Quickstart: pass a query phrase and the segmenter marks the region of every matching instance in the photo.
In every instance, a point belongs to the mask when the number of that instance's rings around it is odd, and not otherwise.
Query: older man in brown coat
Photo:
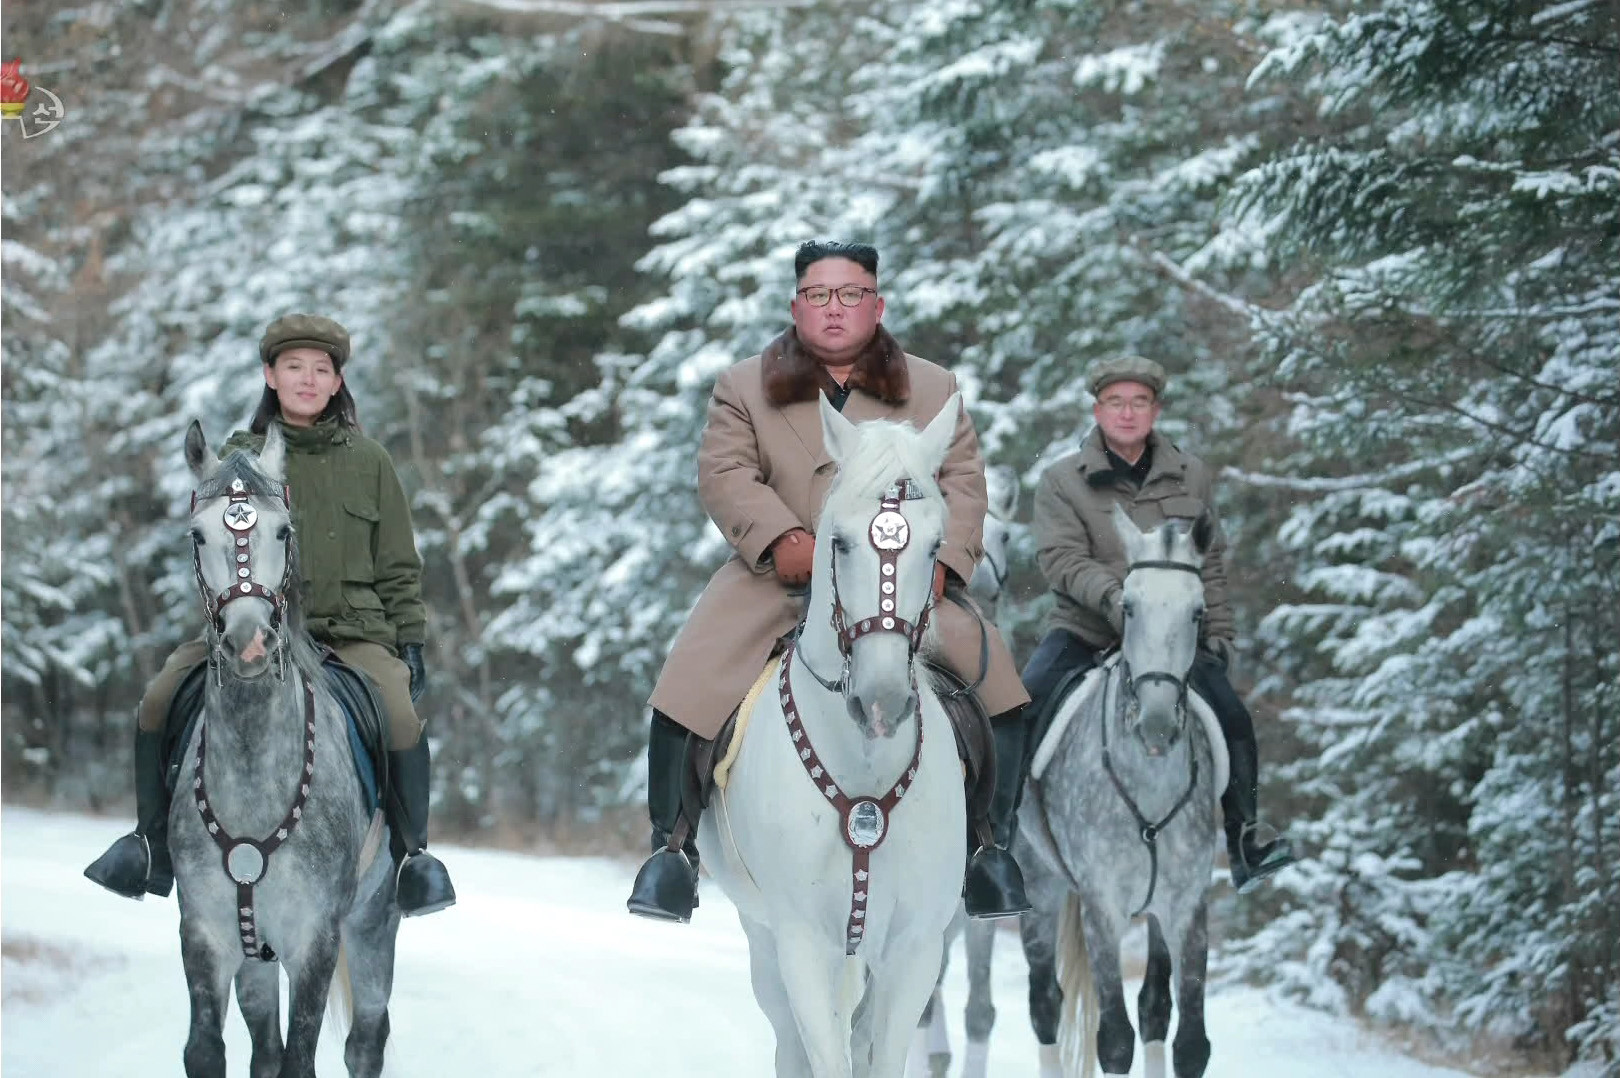
[[[958,387],[949,371],[905,352],[881,324],[884,304],[877,287],[877,251],[862,244],[806,243],[797,251],[793,325],[759,354],[724,371],[716,381],[698,457],[698,492],[708,513],[735,551],[714,575],[674,643],[651,698],[648,791],[654,853],[639,873],[628,906],[631,912],[662,919],[688,921],[695,901],[697,851],[690,838],[678,849],[683,759],[688,733],[712,740],[745,697],[779,639],[793,630],[803,614],[801,589],[808,583],[819,511],[837,469],[822,443],[819,398],[824,395],[850,420],[908,420],[920,428],[933,418]],[[946,534],[935,567],[937,658],[970,684],[983,678],[975,692],[995,732],[998,771],[989,824],[996,840],[977,851],[968,866],[964,895],[970,914],[986,917],[1014,915],[1028,909],[1018,868],[1007,849],[1024,745],[1023,707],[1029,701],[1010,654],[996,631],[952,599],[956,585],[969,579],[980,557],[987,500],[983,461],[965,408],[938,480],[947,508]]]
[[[1295,860],[1286,837],[1263,840],[1257,831],[1258,753],[1251,717],[1229,682],[1228,669],[1233,657],[1234,622],[1227,597],[1224,550],[1207,466],[1154,431],[1167,378],[1160,364],[1140,357],[1123,357],[1094,365],[1088,376],[1097,425],[1075,453],[1056,460],[1042,475],[1035,499],[1034,528],[1039,566],[1055,597],[1048,630],[1022,675],[1034,701],[1030,712],[1039,725],[1063,691],[1096,663],[1099,654],[1119,646],[1123,627],[1122,594],[1126,554],[1110,520],[1113,506],[1121,506],[1140,529],[1149,530],[1172,518],[1194,519],[1208,512],[1215,536],[1202,568],[1206,607],[1191,683],[1211,705],[1220,722],[1231,758],[1230,782],[1222,800],[1234,884],[1241,892]]]

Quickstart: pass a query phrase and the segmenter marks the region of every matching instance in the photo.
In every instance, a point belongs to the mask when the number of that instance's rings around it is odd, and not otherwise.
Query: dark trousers
[[[1046,727],[1054,701],[1050,696],[1070,673],[1097,666],[1101,653],[1076,635],[1064,629],[1053,629],[1043,638],[1024,669],[1021,678],[1032,700],[1026,711],[1034,725],[1028,751],[1033,753]],[[1225,667],[1212,652],[1199,648],[1190,675],[1190,684],[1210,705],[1216,716],[1228,745],[1234,752],[1255,742],[1252,719],[1245,705],[1230,684]]]

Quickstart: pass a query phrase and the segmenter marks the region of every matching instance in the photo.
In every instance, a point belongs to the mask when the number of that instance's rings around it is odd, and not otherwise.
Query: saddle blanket
[[[734,728],[730,735],[724,754],[714,770],[714,784],[721,789],[726,788],[730,771],[735,762],[753,713],[760,698],[777,680],[783,658],[781,653],[770,660],[747,694],[736,715]]]
[[[1119,662],[1119,654],[1115,654],[1101,666],[1092,669],[1061,703],[1033,757],[1030,769],[1030,780],[1039,781],[1049,765],[1069,725],[1086,704],[1103,689]],[[1189,691],[1188,696],[1193,712],[1203,724],[1213,759],[1213,788],[1218,799],[1226,788],[1229,776],[1229,760],[1222,731],[1212,708],[1196,691]]]

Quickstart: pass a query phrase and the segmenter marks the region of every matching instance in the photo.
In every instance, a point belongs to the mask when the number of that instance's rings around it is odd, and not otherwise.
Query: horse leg
[[[1098,1005],[1097,1054],[1105,1075],[1122,1076],[1129,1074],[1134,1056],[1134,1033],[1125,1001],[1120,963],[1120,940],[1115,926],[1093,910],[1091,902],[1083,902],[1083,928]]]
[[[1041,1078],[1056,1078],[1061,1072],[1057,1044],[1062,1008],[1062,992],[1056,969],[1055,945],[1056,935],[1054,918],[1038,905],[1035,910],[1020,917],[1020,934],[1029,974],[1028,1003],[1031,1025],[1039,1046]]]
[[[964,1017],[967,1044],[963,1078],[986,1078],[988,1039],[995,1023],[996,1014],[991,991],[992,960],[997,928],[994,921],[971,920],[966,928],[964,939],[968,963],[969,992]]]
[[[203,932],[186,926],[183,919],[181,931],[181,949],[191,1006],[191,1022],[183,1058],[186,1078],[225,1078],[226,1064],[222,1026],[232,979],[241,963],[239,947],[221,949]]]
[[[1148,954],[1143,983],[1138,998],[1138,1019],[1141,1039],[1145,1050],[1144,1078],[1165,1078],[1164,1042],[1167,1036],[1172,1007],[1171,990],[1172,960],[1158,917],[1148,916]]]
[[[948,1075],[951,1058],[949,1030],[944,1007],[943,982],[949,966],[951,941],[962,931],[965,917],[960,909],[947,930],[936,983],[920,1017],[909,1057],[909,1075],[913,1078],[944,1078]]]
[[[1174,1044],[1174,1071],[1177,1078],[1201,1078],[1206,1069],[1210,1053],[1210,1043],[1206,1035],[1204,1011],[1208,940],[1207,935],[1207,903],[1201,898],[1181,936],[1177,990],[1180,1017]]]
[[[382,1073],[385,1049],[390,1031],[388,1007],[392,989],[400,913],[392,901],[389,888],[380,888],[343,928],[343,963],[339,968],[333,990],[346,998],[351,1009],[344,1056],[350,1078],[377,1078]]]
[[[337,958],[339,927],[335,921],[313,931],[294,959],[282,958],[288,969],[290,988],[290,1000],[287,1043],[279,1078],[315,1078],[315,1054]]]
[[[778,964],[776,941],[768,929],[759,922],[740,916],[740,920],[749,944],[751,981],[756,1001],[770,1023],[776,1036],[775,1071],[777,1078],[811,1078],[811,1069]]]
[[[250,1078],[276,1078],[281,1062],[283,1047],[280,1017],[280,967],[275,962],[243,961],[236,975],[236,995],[244,1020],[249,1028],[252,1047]]]
[[[944,947],[941,935],[925,935],[912,946],[891,945],[880,964],[875,964],[868,994],[874,1014],[870,1076],[874,1078],[903,1078],[909,1044],[916,1019],[934,988]]]
[[[806,928],[794,927],[776,932],[776,963],[809,1066],[808,1073],[813,1078],[846,1078],[853,1073],[850,1039],[851,1023],[858,985],[854,983],[846,956]],[[938,957],[935,953],[929,959],[928,977],[933,975]],[[919,1012],[923,1000],[915,1000]]]

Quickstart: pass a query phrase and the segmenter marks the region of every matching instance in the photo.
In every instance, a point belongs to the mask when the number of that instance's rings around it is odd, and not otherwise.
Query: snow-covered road
[[[396,1078],[596,1076],[683,1078],[761,1078],[771,1073],[772,1040],[748,990],[746,945],[731,907],[708,881],[695,924],[683,927],[646,922],[626,915],[622,902],[635,866],[616,860],[537,857],[444,847],[438,851],[452,869],[462,901],[446,912],[402,925],[388,1074]],[[179,1073],[188,1013],[173,900],[130,902],[104,893],[80,877],[81,868],[120,832],[120,822],[7,807],[0,816],[0,928],[3,932],[3,1008],[0,1012],[0,1069],[7,1078],[165,1078]],[[1457,1078],[1462,1074],[1407,1059],[1347,1023],[1303,1011],[1248,990],[1215,995],[1207,1007],[1213,1056],[1208,1078]],[[1034,1076],[1036,1053],[1024,1009],[1023,963],[1014,932],[1000,936],[994,971],[1000,1021],[990,1044],[991,1074]],[[947,982],[952,1029],[958,1038],[965,987],[959,950]],[[245,1073],[248,1040],[234,1011],[226,1038],[234,1073]],[[322,1044],[321,1073],[342,1076],[341,1049],[329,1038]]]

